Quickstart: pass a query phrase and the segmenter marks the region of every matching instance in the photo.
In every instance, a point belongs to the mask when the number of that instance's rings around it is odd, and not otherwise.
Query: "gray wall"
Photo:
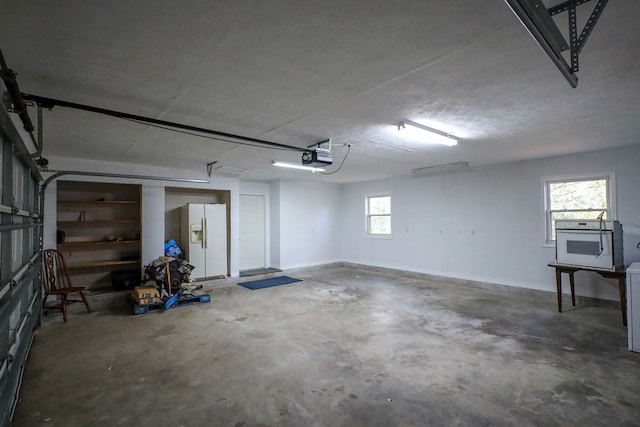
[[[310,266],[336,262],[341,260],[340,249],[341,240],[340,231],[340,203],[341,185],[307,182],[279,181],[271,185],[271,217],[274,222],[271,230],[272,248],[271,253],[273,265],[283,269]]]
[[[640,145],[626,148],[490,166],[463,173],[424,178],[403,178],[344,185],[288,181],[275,181],[269,184],[241,182],[237,179],[215,177],[210,185],[194,185],[190,187],[229,190],[231,195],[231,253],[232,275],[237,275],[238,214],[236,208],[239,191],[264,194],[269,200],[268,213],[270,220],[268,239],[270,265],[285,269],[345,261],[521,287],[554,291],[554,274],[547,264],[555,259],[555,249],[545,245],[544,226],[543,177],[579,174],[615,172],[617,215],[624,227],[625,263],[640,261],[640,251],[635,246],[640,240]],[[182,185],[143,181],[143,253],[145,263],[161,254],[164,234],[164,188]],[[365,195],[388,193],[392,196],[392,239],[372,239],[365,236],[364,213]],[[618,300],[616,283],[582,271],[577,276],[577,294]],[[55,245],[55,197],[46,200],[45,243]],[[192,176],[192,172],[163,170],[151,167],[139,167],[137,174]],[[124,173],[131,168],[127,165],[91,162],[94,170]],[[87,161],[60,160],[56,168],[82,169]],[[54,184],[47,195],[56,194]]]
[[[640,260],[640,251],[636,247],[640,239],[640,145],[624,148],[484,167],[469,172],[431,177],[394,179],[345,185],[342,194],[341,211],[341,256],[344,261],[535,289],[555,290],[554,272],[546,264],[555,260],[555,247],[545,246],[543,184],[545,177],[615,171],[617,210],[617,219],[623,224],[625,264]],[[374,239],[365,237],[364,196],[388,192],[392,197],[392,239]],[[576,275],[578,294],[614,300],[618,299],[617,284],[594,274],[581,272]]]

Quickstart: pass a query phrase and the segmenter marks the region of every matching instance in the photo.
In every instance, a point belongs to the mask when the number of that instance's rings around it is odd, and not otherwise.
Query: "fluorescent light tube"
[[[273,161],[272,164],[274,166],[296,169],[305,170],[315,172],[323,172],[326,170],[323,168],[315,167],[292,163],[279,161]]]
[[[407,136],[412,139],[419,140],[424,142],[441,144],[448,146],[455,146],[458,142],[456,138],[445,132],[408,120],[404,120],[398,124],[398,130]]]

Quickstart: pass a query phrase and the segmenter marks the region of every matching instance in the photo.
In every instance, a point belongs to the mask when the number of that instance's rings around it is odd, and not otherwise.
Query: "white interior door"
[[[239,267],[240,271],[266,267],[265,258],[265,197],[261,195],[244,195],[240,194],[239,223]]]

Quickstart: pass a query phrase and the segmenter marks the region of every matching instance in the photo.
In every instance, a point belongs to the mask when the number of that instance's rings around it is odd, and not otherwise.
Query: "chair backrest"
[[[48,249],[43,252],[44,265],[43,282],[46,291],[49,292],[69,287],[71,286],[64,259],[61,253],[54,249]]]

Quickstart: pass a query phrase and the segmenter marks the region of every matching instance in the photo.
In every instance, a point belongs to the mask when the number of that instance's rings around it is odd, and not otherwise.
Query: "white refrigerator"
[[[189,263],[195,267],[191,274],[192,279],[196,279],[228,275],[227,226],[227,212],[225,204],[190,204],[181,207],[180,217],[181,221],[181,246]]]

